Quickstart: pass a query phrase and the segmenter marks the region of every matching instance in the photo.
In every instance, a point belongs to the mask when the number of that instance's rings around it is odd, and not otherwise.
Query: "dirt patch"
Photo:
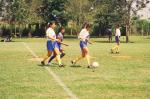
[[[117,56],[112,56],[113,58],[125,60],[150,60],[150,57],[144,57],[132,56],[119,56],[115,55]]]
[[[111,56],[118,59],[132,59],[134,57],[130,56]]]

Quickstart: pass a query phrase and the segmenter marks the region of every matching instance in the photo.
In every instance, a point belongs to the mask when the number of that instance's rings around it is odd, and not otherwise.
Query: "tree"
[[[38,12],[39,12],[40,7],[42,4],[42,0],[28,0],[30,1],[26,1],[26,3],[28,7],[27,8],[28,12],[28,16],[26,20],[28,24],[36,23],[40,23],[44,22],[44,21]]]
[[[4,5],[3,0],[1,0],[0,3],[0,17],[2,17],[3,9],[3,3]]]
[[[39,13],[46,22],[48,22],[52,20],[54,20],[61,24],[63,24],[63,25],[67,23],[66,15],[64,10],[64,6],[67,1],[68,0],[43,0],[41,7],[40,5]]]
[[[119,23],[121,23],[121,16],[116,9],[117,9],[117,5],[118,6],[116,2],[114,1],[116,0],[111,1],[113,0],[96,0],[94,6],[95,11],[96,13],[96,17],[95,15],[96,21],[94,22],[98,24],[98,29],[100,30],[96,30],[99,32],[97,32],[98,34],[96,35],[106,35],[105,32],[106,28],[111,27]]]
[[[19,34],[21,38],[21,27],[24,26],[22,25],[26,23],[26,20],[28,16],[28,9],[27,11],[28,7],[25,1],[26,0],[13,0],[10,6],[10,15],[9,13],[10,17],[11,23],[12,21],[15,25],[15,36],[16,34],[16,23],[19,27]]]
[[[124,24],[125,26],[126,24],[126,43],[130,42],[129,41],[129,36],[131,33],[131,17],[132,19],[131,15],[132,17],[131,13],[132,14],[136,15],[137,11],[138,11],[143,8],[146,7],[146,6],[149,2],[149,0],[117,0],[116,2],[118,6],[119,7],[115,10],[118,10],[119,14],[122,15],[122,20]]]
[[[28,25],[28,37],[31,37],[32,35],[32,28],[31,30],[32,25],[33,25],[37,24],[40,28],[40,24],[45,23],[45,22],[42,17],[41,17],[39,13],[40,7],[42,4],[42,0],[26,0],[28,15],[28,16],[26,20],[26,24]]]
[[[1,0],[0,3],[0,7],[1,5],[0,9],[1,17],[5,20],[10,20],[10,12],[12,1],[13,0]]]
[[[43,20],[39,14],[38,11],[39,8],[42,3],[42,0],[37,0],[39,1],[35,0],[6,0],[6,1],[4,0],[3,2],[4,4],[5,14],[4,18],[9,21],[9,23],[11,26],[11,28],[13,24],[15,28],[15,34],[16,36],[17,25],[19,29],[19,33],[21,37],[21,28],[26,27],[27,23],[29,25],[35,23],[33,24],[37,23],[39,24],[43,22]]]
[[[132,23],[131,21],[132,15],[136,15],[137,11],[145,7],[146,7],[147,3],[149,3],[149,0],[95,0],[97,1],[95,5],[96,6],[98,10],[95,12],[98,12],[96,16],[97,20],[97,21],[99,24],[99,25],[103,26],[107,25],[106,26],[113,23],[123,25],[126,27],[126,40],[127,44],[129,41],[129,36],[131,33],[131,23]]]
[[[138,32],[141,33],[141,37],[142,36],[146,35],[149,36],[150,28],[150,21],[146,20],[142,20],[138,19],[140,20],[136,20],[136,27],[134,28],[137,28]],[[145,34],[144,35],[144,33],[145,33]]]
[[[68,16],[70,20],[71,20],[75,23],[77,27],[75,28],[77,29],[82,26],[82,25],[84,22],[88,22],[93,23],[94,21],[95,12],[94,14],[92,10],[93,10],[92,5],[93,1],[89,0],[68,0],[68,1],[65,6],[65,9]]]

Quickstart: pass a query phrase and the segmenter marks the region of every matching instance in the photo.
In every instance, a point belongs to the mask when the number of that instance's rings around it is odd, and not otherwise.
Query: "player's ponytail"
[[[90,24],[86,24],[85,28],[87,29],[91,27],[91,25]]]
[[[85,22],[82,27],[82,29],[84,29],[88,23],[86,22]]]
[[[50,27],[55,23],[57,23],[55,21],[51,21],[50,23],[49,21],[47,26]]]

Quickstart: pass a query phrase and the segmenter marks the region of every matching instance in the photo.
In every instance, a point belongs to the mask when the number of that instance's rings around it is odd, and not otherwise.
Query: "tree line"
[[[3,33],[1,31],[1,35],[6,35],[11,34],[15,36],[21,36],[19,37],[26,36],[30,37],[35,36],[44,36],[47,23],[50,21],[55,20],[58,24],[60,26],[64,26],[66,29],[66,33],[68,33],[68,35],[73,35],[78,33],[81,28],[84,22],[88,22],[93,25],[92,26],[92,32],[91,30],[92,35],[97,36],[106,36],[107,34],[105,29],[110,28],[114,29],[116,24],[119,24],[122,28],[122,32],[126,37],[126,42],[130,41],[129,40],[129,36],[134,34],[141,35],[149,35],[150,30],[150,22],[147,20],[140,20],[138,16],[137,15],[137,11],[138,11],[145,7],[149,2],[149,0],[0,0],[0,6],[1,6],[0,10],[1,22],[0,20],[1,25],[0,26]]]

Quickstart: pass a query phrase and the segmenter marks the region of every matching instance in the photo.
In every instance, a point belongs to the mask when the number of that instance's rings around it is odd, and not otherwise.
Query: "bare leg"
[[[41,63],[44,65],[46,64],[44,63],[52,54],[52,52],[50,51],[48,51],[47,56],[46,55]]]
[[[85,54],[83,49],[80,51],[82,52],[82,56],[77,57],[74,61],[75,63],[79,61],[85,57]]]
[[[55,48],[54,51],[56,55],[56,59],[59,65],[63,64],[61,62],[60,56],[60,52],[58,48]]]
[[[86,59],[89,67],[91,65],[90,58],[89,51],[87,47],[86,47],[84,48],[83,48],[85,55],[85,56]]]

